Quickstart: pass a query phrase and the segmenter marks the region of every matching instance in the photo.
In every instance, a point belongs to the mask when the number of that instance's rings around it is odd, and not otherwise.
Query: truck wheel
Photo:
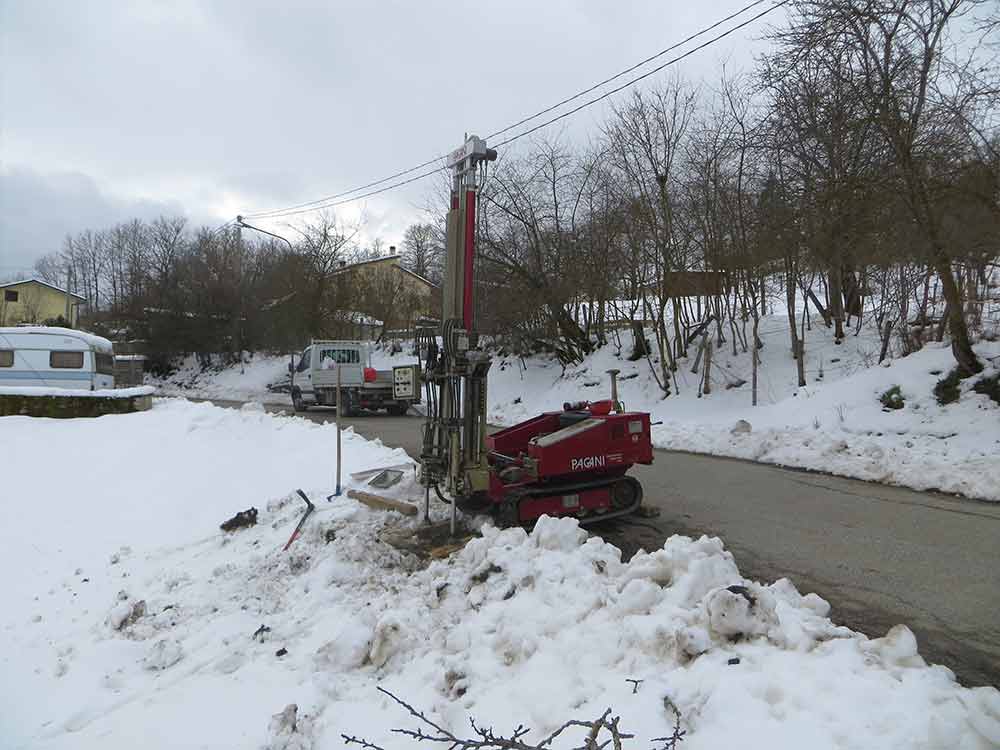
[[[397,417],[406,415],[408,410],[408,406],[404,404],[395,404],[387,407],[387,413],[392,416],[396,416]]]
[[[340,407],[340,415],[348,419],[357,415],[357,411],[354,405],[354,395],[350,392],[343,393],[344,399],[343,403]]]
[[[302,398],[301,393],[298,389],[292,391],[292,398],[293,408],[295,412],[303,412],[307,411],[308,407],[304,402]]]

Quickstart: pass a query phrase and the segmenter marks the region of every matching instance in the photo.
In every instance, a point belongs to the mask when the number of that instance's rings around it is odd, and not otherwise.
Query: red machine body
[[[489,494],[492,502],[505,507],[513,522],[529,522],[544,514],[555,516],[571,515],[587,522],[635,512],[641,502],[643,490],[637,481],[624,475],[635,463],[651,464],[653,460],[649,414],[640,412],[611,412],[612,401],[576,404],[560,412],[545,413],[487,437],[488,458],[491,467]]]

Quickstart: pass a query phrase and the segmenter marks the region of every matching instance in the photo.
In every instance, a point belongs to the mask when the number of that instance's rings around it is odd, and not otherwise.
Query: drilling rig
[[[420,480],[425,492],[425,516],[431,491],[451,506],[451,529],[454,534],[457,512],[493,514],[502,525],[528,524],[544,514],[576,516],[583,523],[633,513],[642,505],[642,486],[625,472],[636,463],[649,464],[653,461],[649,413],[625,411],[617,395],[617,371],[611,370],[611,399],[594,402],[565,403],[561,410],[549,412],[490,435],[487,428],[487,381],[491,357],[479,347],[474,318],[474,271],[477,231],[478,176],[497,155],[483,140],[473,135],[447,157],[452,173],[451,203],[448,216],[442,316],[439,323],[417,325],[416,342],[425,359],[421,376],[427,410],[423,431]]]

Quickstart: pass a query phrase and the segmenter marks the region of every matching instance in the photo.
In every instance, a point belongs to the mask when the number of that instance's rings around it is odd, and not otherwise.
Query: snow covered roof
[[[53,326],[18,326],[0,328],[0,336],[5,336],[27,334],[35,334],[55,336],[60,336],[77,339],[98,350],[110,353],[114,350],[112,343],[107,339],[85,331]]]
[[[333,274],[342,273],[366,265],[396,260],[397,261],[401,259],[400,254],[395,254],[359,261],[336,268]]]
[[[335,270],[334,274],[346,272],[357,268],[361,266],[389,261],[400,261],[403,257],[398,254],[394,254],[366,260],[360,261],[343,266]],[[425,277],[409,269],[398,263],[393,266],[400,271],[421,281],[431,287],[437,288],[436,284]]]
[[[67,294],[81,301],[86,301],[86,298],[73,292],[69,292],[65,289],[35,277],[12,281],[4,283],[0,283],[0,289],[7,288],[19,285],[31,283],[36,283],[63,294]]]

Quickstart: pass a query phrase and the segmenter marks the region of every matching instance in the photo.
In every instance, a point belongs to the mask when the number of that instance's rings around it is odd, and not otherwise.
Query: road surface
[[[623,550],[625,560],[638,548],[657,549],[670,534],[722,536],[745,577],[766,582],[787,576],[803,593],[814,591],[831,603],[835,621],[873,636],[881,636],[894,624],[905,623],[916,633],[922,654],[928,661],[949,666],[967,686],[1000,684],[1000,504],[985,503],[730,459],[657,450],[654,465],[633,470],[645,488],[645,503],[662,509],[659,518],[612,521],[590,528]],[[420,418],[373,415],[344,420],[358,433],[419,456]],[[315,421],[332,421],[333,411],[313,410],[304,415]],[[271,411],[291,410],[268,406]]]

